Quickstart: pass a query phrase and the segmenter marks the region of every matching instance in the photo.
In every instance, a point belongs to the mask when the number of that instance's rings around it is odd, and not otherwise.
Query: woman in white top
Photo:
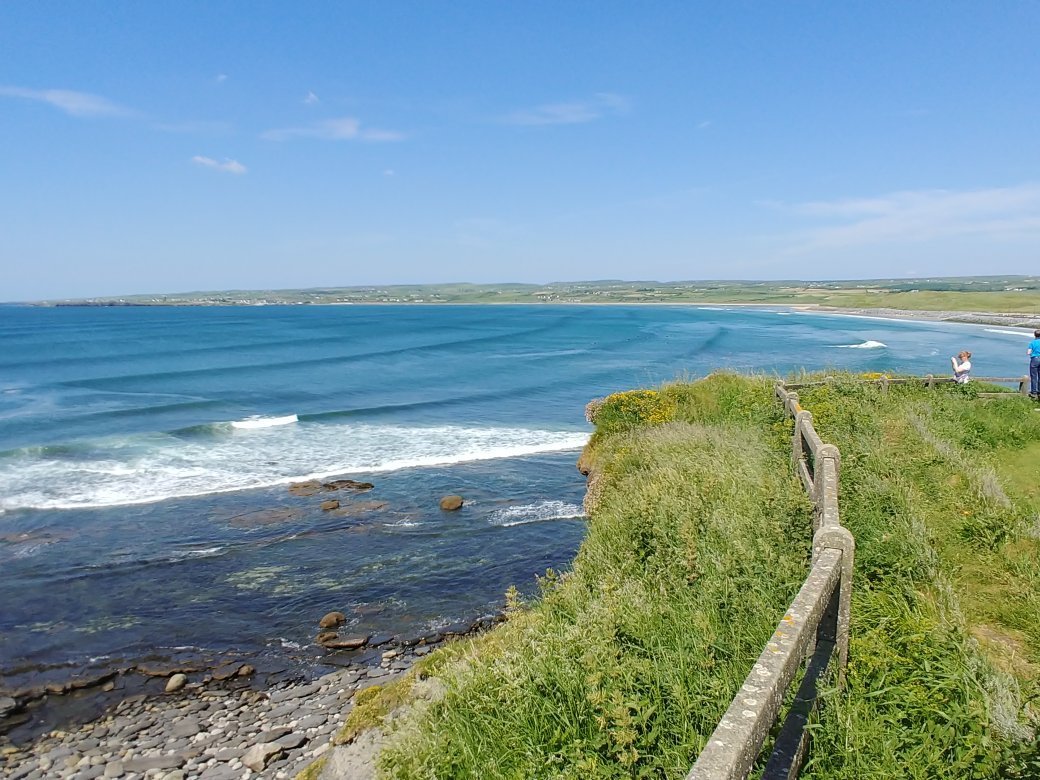
[[[969,382],[971,367],[971,353],[967,351],[962,351],[956,356],[951,358],[954,374],[955,381],[961,384],[965,384]]]

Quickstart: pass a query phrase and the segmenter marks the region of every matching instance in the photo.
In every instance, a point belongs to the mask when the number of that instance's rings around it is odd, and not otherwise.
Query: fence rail
[[[813,504],[813,559],[810,573],[692,768],[685,780],[744,780],[753,767],[799,669],[808,662],[802,682],[777,737],[762,776],[767,780],[797,778],[808,748],[808,732],[804,729],[816,705],[816,685],[835,655],[840,679],[847,661],[854,544],[852,534],[840,524],[838,497],[840,454],[836,446],[822,442],[813,425],[811,413],[802,408],[793,386],[778,382],[774,391],[785,412],[795,420],[792,442],[792,463]]]

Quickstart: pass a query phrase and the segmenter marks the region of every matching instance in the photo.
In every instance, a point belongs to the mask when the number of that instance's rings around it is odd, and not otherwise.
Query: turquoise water
[[[589,433],[582,408],[594,396],[721,368],[782,373],[798,368],[840,367],[863,371],[949,372],[949,355],[970,349],[977,374],[1021,374],[1027,337],[1006,328],[905,322],[735,308],[587,306],[297,307],[230,308],[0,308],[0,672],[7,683],[42,667],[100,659],[118,661],[181,648],[313,658],[316,620],[329,609],[343,610],[358,631],[416,632],[495,610],[511,583],[530,593],[539,572],[568,565],[582,538],[581,500],[585,483],[573,463]],[[286,485],[312,477],[365,479],[376,486],[362,495],[293,496]],[[445,493],[461,493],[468,501],[458,513],[441,512],[436,503]],[[348,512],[322,512],[320,501],[338,497]]]

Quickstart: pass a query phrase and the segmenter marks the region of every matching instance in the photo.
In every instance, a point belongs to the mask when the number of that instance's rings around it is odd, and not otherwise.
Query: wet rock
[[[135,667],[136,671],[144,675],[156,677],[167,677],[173,674],[180,673],[184,674],[199,671],[199,665],[192,663],[163,663],[143,663],[139,664]]]
[[[343,624],[346,620],[344,613],[338,611],[334,611],[328,613],[321,618],[319,622],[319,628],[332,628]]]
[[[10,713],[17,709],[18,703],[13,697],[4,696],[0,698],[0,718],[6,717]]]
[[[238,668],[237,675],[239,677],[248,677],[254,674],[256,670],[252,665],[248,664],[244,664]]]
[[[229,664],[224,664],[214,669],[211,675],[213,680],[218,681],[223,681],[229,679],[238,675],[240,666],[236,663],[231,663]]]
[[[457,495],[449,495],[443,497],[440,501],[440,509],[447,511],[452,511],[457,510],[463,506],[464,501],[462,497]]]
[[[443,639],[443,635],[439,632],[436,632],[422,636],[419,643],[429,645],[440,643]]]
[[[314,495],[322,491],[323,487],[321,482],[317,480],[309,480],[303,482],[291,483],[288,488],[289,492],[294,495],[304,497]]]
[[[357,649],[363,647],[370,636],[366,634],[350,635],[343,637],[338,637],[322,642],[322,646],[331,649]]]
[[[394,635],[388,634],[376,634],[368,639],[368,644],[370,647],[374,647],[382,645],[392,641]]]
[[[243,765],[252,770],[258,772],[264,770],[271,761],[284,752],[284,748],[276,742],[262,743],[253,745],[244,755],[241,760]]]
[[[326,490],[332,491],[344,489],[359,491],[365,491],[370,490],[375,486],[371,483],[358,481],[347,479],[341,479],[323,483],[322,487]]]
[[[231,518],[228,523],[231,527],[248,529],[262,527],[290,521],[300,516],[299,510],[287,508],[275,508],[242,514]]]
[[[322,502],[320,506],[321,510],[326,512],[338,509],[340,506],[340,502],[337,500],[327,500]]]
[[[165,687],[165,691],[168,693],[172,693],[177,691],[184,687],[187,682],[187,678],[185,674],[181,673],[177,673],[170,677]]]
[[[452,624],[441,629],[441,633],[447,636],[452,635],[464,635],[470,632],[473,626],[473,623],[463,622]]]
[[[350,517],[381,510],[388,506],[387,502],[379,501],[365,501],[350,503],[339,507],[335,512],[336,516],[346,516]]]
[[[338,635],[335,631],[320,631],[315,639],[316,643],[323,644],[337,639]]]

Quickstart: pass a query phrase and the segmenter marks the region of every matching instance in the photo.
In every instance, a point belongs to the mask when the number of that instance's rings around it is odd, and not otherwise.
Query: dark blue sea
[[[1027,335],[1005,328],[898,321],[745,308],[585,306],[410,306],[127,308],[0,308],[0,688],[49,668],[183,652],[279,654],[299,660],[321,655],[313,642],[318,618],[330,610],[343,611],[356,632],[417,633],[498,609],[510,584],[529,594],[546,567],[567,568],[583,537],[583,480],[574,462],[590,431],[582,410],[591,397],[722,368],[765,373],[834,366],[862,371],[949,372],[949,355],[971,349],[976,374],[1021,374]],[[368,491],[298,496],[287,490],[291,482],[347,478],[374,483]],[[440,496],[458,493],[466,502],[457,513],[439,510]],[[342,502],[337,512],[319,508],[330,497]]]

